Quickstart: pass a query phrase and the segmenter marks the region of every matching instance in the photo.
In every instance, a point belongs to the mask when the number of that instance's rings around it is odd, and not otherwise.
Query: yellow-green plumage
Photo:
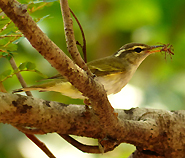
[[[92,73],[96,75],[95,80],[98,81],[103,84],[108,96],[110,94],[119,92],[129,81],[140,64],[150,53],[151,50],[156,48],[158,46],[150,46],[143,44],[135,43],[131,43],[125,45],[118,50],[114,55],[110,56],[100,59],[92,61],[88,63],[87,64],[90,69]],[[57,75],[48,79],[51,81],[41,84],[32,86],[25,88],[23,88],[13,91],[13,93],[17,92],[26,91],[36,90],[43,91],[54,91],[62,93],[64,95],[68,96],[72,98],[77,98],[84,99],[85,97],[69,82],[64,78],[61,75]]]

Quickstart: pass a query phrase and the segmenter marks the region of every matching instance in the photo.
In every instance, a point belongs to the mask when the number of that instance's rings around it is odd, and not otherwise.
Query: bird
[[[150,46],[145,44],[139,43],[129,43],[124,45],[115,53],[113,55],[102,58],[88,62],[87,65],[91,71],[95,76],[94,79],[99,82],[103,85],[105,90],[106,90],[107,95],[114,94],[118,93],[130,80],[137,69],[144,59],[149,55],[156,52],[160,52],[160,50],[156,50],[156,48],[162,47],[165,45],[160,45]],[[12,92],[13,93],[36,90],[43,92],[44,91],[52,91],[59,92],[64,95],[75,99],[86,99],[86,97],[77,89],[61,75],[59,73],[58,75],[51,77],[47,79],[47,82],[36,85],[34,85],[29,87],[17,89]]]

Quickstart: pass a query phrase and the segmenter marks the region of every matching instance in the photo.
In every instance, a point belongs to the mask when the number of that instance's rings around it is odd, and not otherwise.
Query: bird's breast
[[[130,80],[133,75],[133,72],[131,71],[127,71],[129,72],[122,72],[111,74],[104,76],[97,77],[96,80],[100,82],[102,84],[103,84],[105,89],[107,93],[107,95],[118,93]]]

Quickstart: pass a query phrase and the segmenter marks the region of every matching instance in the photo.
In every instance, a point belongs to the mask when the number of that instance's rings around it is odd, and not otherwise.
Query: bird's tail
[[[21,89],[16,89],[12,91],[12,94],[25,91],[24,88],[19,88]]]
[[[45,90],[39,87],[25,87],[27,88],[22,88],[13,90],[12,93],[12,94],[16,93],[29,91],[38,90],[41,92],[44,92]]]

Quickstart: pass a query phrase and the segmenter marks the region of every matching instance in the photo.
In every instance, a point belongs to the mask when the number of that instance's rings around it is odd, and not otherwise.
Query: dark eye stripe
[[[139,47],[138,47],[134,49],[135,52],[140,53],[142,50],[143,52],[143,49]]]

